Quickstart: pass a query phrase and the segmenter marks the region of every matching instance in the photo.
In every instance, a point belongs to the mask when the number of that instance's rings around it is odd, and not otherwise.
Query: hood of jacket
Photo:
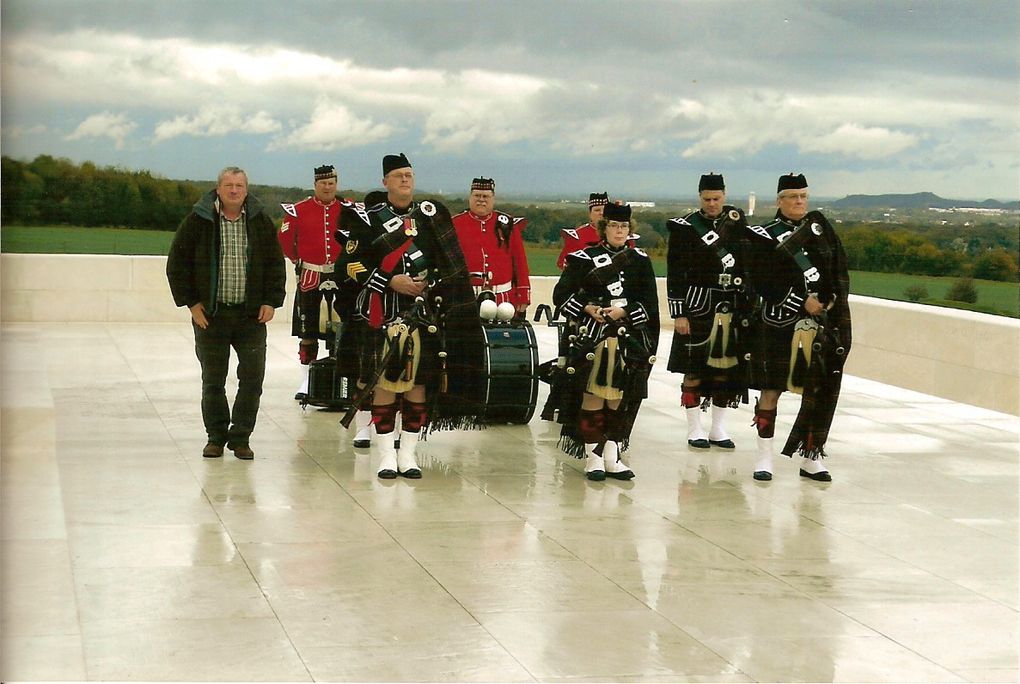
[[[217,196],[216,188],[214,188],[201,196],[197,202],[193,205],[193,210],[197,215],[206,220],[212,221],[214,217],[215,203]],[[264,206],[258,198],[249,193],[245,200],[244,207],[247,215],[252,217],[264,211]]]

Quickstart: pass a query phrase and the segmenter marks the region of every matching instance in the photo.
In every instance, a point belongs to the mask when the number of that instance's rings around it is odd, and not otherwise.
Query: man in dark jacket
[[[219,174],[217,187],[199,200],[177,230],[168,255],[167,276],[175,304],[190,308],[198,358],[202,369],[202,414],[209,441],[201,454],[208,458],[221,457],[226,444],[240,460],[251,460],[254,456],[248,440],[256,422],[265,371],[267,324],[284,301],[286,273],[284,257],[276,236],[276,227],[257,199],[247,194],[247,174],[239,167],[227,167]],[[231,347],[238,356],[238,388],[231,414],[225,389]]]

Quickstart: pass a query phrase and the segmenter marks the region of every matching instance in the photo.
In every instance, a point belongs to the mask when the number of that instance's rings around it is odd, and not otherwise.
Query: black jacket
[[[176,305],[190,307],[200,301],[208,312],[215,313],[220,243],[219,216],[215,206],[216,193],[214,189],[202,196],[178,228],[169,250],[166,271],[170,288]],[[260,306],[267,305],[278,308],[283,305],[285,297],[286,269],[284,256],[276,236],[276,227],[257,199],[249,195],[245,202],[247,240],[245,313],[257,317]]]
[[[591,303],[607,306],[615,299],[626,299],[627,303],[623,307],[632,325],[647,325],[657,339],[659,324],[658,298],[654,271],[650,259],[642,250],[635,248],[609,249],[604,241],[568,255],[565,268],[554,289],[553,302],[563,316],[583,320],[588,317],[583,312],[584,307]]]
[[[723,289],[719,276],[727,272],[733,280],[742,278],[744,268],[741,241],[745,236],[747,225],[745,214],[734,206],[726,205],[718,218],[710,219],[699,211],[693,212],[682,218],[673,218],[668,221],[669,237],[667,259],[667,298],[671,318],[690,317],[692,288],[702,289]],[[732,265],[724,268],[723,255],[733,258]]]
[[[850,328],[848,301],[849,291],[849,276],[846,255],[839,237],[827,219],[819,211],[812,211],[799,221],[789,220],[778,211],[774,220],[764,225],[749,227],[746,255],[747,278],[754,292],[763,299],[763,317],[766,322],[780,327],[791,326],[806,315],[802,305],[809,294],[815,294],[821,303],[831,308],[828,318],[841,320],[844,334],[849,340]],[[810,283],[804,268],[809,265],[815,268]],[[802,253],[803,263],[798,263],[792,254]],[[789,242],[784,242],[795,233],[795,237]]]

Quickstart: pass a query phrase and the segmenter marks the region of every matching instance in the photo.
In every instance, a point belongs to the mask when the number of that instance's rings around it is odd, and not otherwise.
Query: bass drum
[[[450,364],[448,376],[451,394],[462,397],[474,404],[484,404],[482,415],[484,422],[492,424],[527,424],[534,414],[538,400],[539,368],[537,339],[530,323],[526,320],[513,320],[508,322],[496,322],[482,325],[477,334],[481,339],[480,344],[474,345],[468,355],[462,349],[457,355],[459,363]]]
[[[333,357],[329,357],[313,361],[309,366],[309,379],[307,396],[303,403],[318,407],[339,410],[345,410],[350,406],[354,393],[355,384],[351,378],[341,375],[337,371],[337,359]]]

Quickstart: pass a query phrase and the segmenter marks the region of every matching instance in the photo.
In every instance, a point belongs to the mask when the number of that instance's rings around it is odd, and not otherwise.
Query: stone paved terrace
[[[730,424],[737,451],[688,452],[678,406],[679,379],[657,365],[629,456],[638,477],[630,483],[585,481],[579,462],[556,452],[556,428],[535,418],[530,425],[434,435],[426,444],[422,481],[376,479],[377,454],[353,450],[334,413],[300,409],[292,399],[298,373],[288,323],[271,323],[266,391],[254,442],[256,461],[203,460],[198,371],[190,328],[182,323],[5,323],[2,328],[2,680],[345,681],[1018,681],[1018,447],[1020,418],[848,376],[830,444],[831,485],[799,478],[794,464],[782,460],[771,484],[751,480],[754,438],[748,406]],[[778,432],[785,435],[797,410],[797,397],[783,396]],[[551,328],[538,327],[543,359],[555,351]]]

